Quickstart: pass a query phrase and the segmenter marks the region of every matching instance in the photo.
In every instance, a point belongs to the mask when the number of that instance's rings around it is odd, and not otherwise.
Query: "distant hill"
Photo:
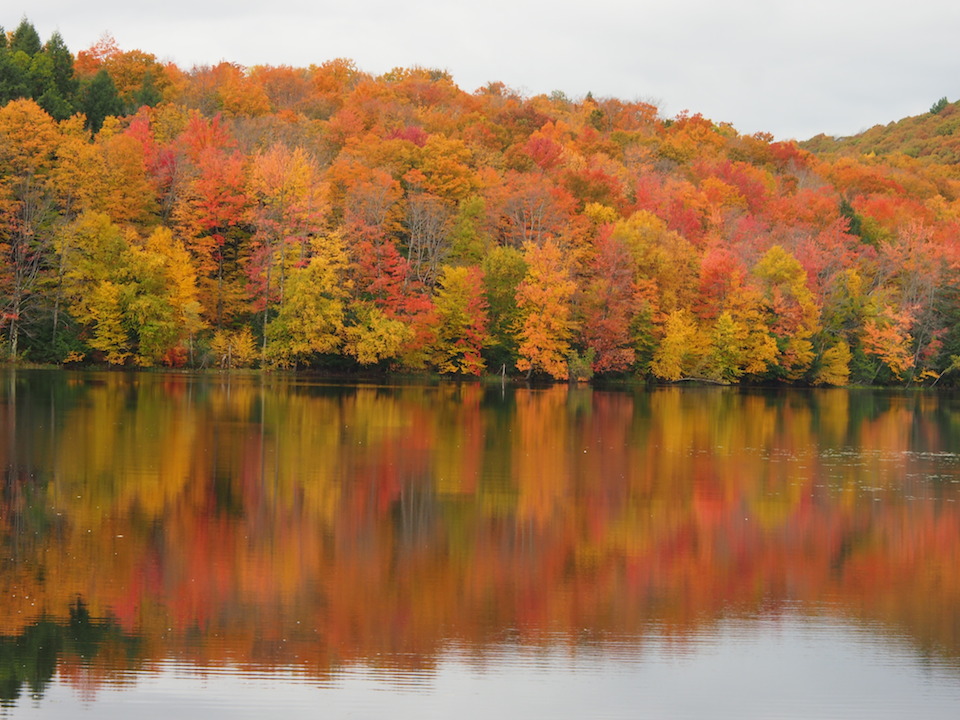
[[[901,153],[914,158],[930,158],[943,163],[960,163],[960,102],[948,103],[945,97],[931,106],[930,111],[921,115],[906,118],[884,125],[877,125],[857,135],[837,138],[821,134],[799,144],[805,149],[818,154],[826,153],[891,155]]]

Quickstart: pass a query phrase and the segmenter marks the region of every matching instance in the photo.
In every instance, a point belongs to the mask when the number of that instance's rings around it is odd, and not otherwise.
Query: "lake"
[[[561,386],[534,388],[455,383],[338,385],[285,376],[0,370],[0,717],[258,718],[270,713],[287,718],[956,718],[960,695],[960,397],[884,390],[765,390],[716,387],[606,390]]]

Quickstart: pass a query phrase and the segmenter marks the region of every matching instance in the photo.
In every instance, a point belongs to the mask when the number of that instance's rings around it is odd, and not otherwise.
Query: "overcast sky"
[[[474,0],[274,0],[254,5],[238,0],[163,0],[148,2],[109,0],[14,0],[0,16],[0,25],[11,31],[25,15],[45,40],[58,29],[73,53],[89,47],[108,31],[123,50],[139,49],[185,68],[227,60],[247,66],[259,64],[305,66],[340,57],[353,59],[360,69],[376,75],[395,67],[423,66],[448,70],[461,88],[470,92],[490,81],[501,81],[527,95],[561,90],[573,99],[592,94],[656,102],[665,118],[686,110],[731,123],[742,133],[769,131],[779,139],[805,139],[818,133],[845,135],[926,111],[939,97],[960,98],[960,3],[955,0],[726,0]]]

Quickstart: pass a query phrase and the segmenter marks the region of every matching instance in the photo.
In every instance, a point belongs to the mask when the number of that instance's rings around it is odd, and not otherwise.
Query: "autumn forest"
[[[720,383],[871,384],[952,384],[960,375],[960,107],[942,98],[923,115],[851,138],[783,142],[686,112],[667,120],[649,103],[595,97],[569,98],[560,91],[528,98],[496,81],[472,92],[459,89],[445,71],[409,67],[374,77],[343,58],[303,68],[222,64],[184,69],[141,50],[122,50],[110,36],[73,55],[57,32],[44,42],[26,18],[11,32],[0,32],[0,332],[5,361],[73,366],[306,368],[339,373],[398,371],[473,376],[491,373],[559,380],[633,377],[660,382],[694,379]]]

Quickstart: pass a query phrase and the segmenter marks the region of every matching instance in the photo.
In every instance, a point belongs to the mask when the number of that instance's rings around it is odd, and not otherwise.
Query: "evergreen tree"
[[[45,93],[53,84],[53,63],[50,57],[40,52],[30,58],[27,70],[28,93],[25,97],[35,100]],[[24,60],[27,55],[19,51],[16,55],[18,61]]]
[[[50,116],[59,121],[64,120],[70,117],[74,114],[74,109],[72,104],[61,96],[55,87],[48,87],[37,99],[38,105],[44,109]]]
[[[11,34],[9,48],[11,52],[21,51],[31,58],[41,51],[42,45],[39,35],[33,25],[24,17],[15,31]]]
[[[54,32],[44,47],[42,52],[52,60],[52,76],[53,86],[61,97],[65,100],[72,103],[77,93],[79,84],[74,74],[74,58],[59,32]]]
[[[77,83],[73,76],[73,58],[59,33],[54,33],[46,45],[42,46],[35,28],[25,18],[8,39],[0,27],[0,104],[19,98],[35,99],[49,114],[58,119],[64,119],[73,114]]]
[[[57,120],[63,120],[74,114],[76,97],[79,83],[74,76],[74,59],[59,33],[55,32],[44,46],[40,53],[34,56],[31,67],[34,85],[32,95],[39,105]]]
[[[113,80],[105,69],[101,69],[83,90],[80,105],[81,110],[86,116],[88,128],[95,133],[99,131],[106,117],[120,115],[123,111],[123,106]]]
[[[162,97],[156,86],[156,82],[153,72],[148,69],[145,74],[142,83],[141,88],[133,94],[134,106],[130,112],[134,112],[140,107],[145,106],[154,107],[161,102]]]
[[[9,47],[0,48],[0,105],[5,104],[11,100],[29,96],[30,92],[29,81],[30,58],[21,51],[14,52]]]

